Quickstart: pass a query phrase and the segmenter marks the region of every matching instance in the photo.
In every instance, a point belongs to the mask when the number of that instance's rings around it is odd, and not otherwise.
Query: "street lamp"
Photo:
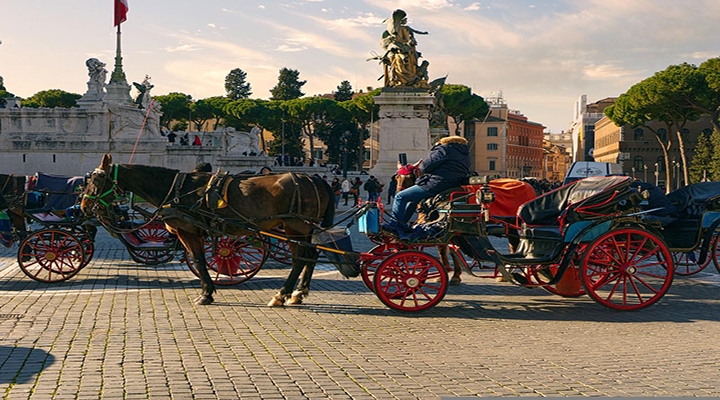
[[[659,164],[657,163],[655,163],[655,173],[654,171],[655,177],[655,186],[658,186],[659,184],[659,173],[658,168]]]
[[[347,178],[348,163],[347,156],[348,149],[347,149],[350,136],[350,132],[346,130],[342,135],[342,140],[341,151],[343,152],[342,156],[343,166],[343,178]]]
[[[647,173],[648,167],[645,163],[645,165],[643,165],[644,171],[644,181],[647,182]]]

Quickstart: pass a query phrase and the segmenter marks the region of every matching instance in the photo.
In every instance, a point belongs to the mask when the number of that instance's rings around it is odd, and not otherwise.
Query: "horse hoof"
[[[281,300],[274,297],[273,297],[269,303],[268,304],[269,307],[282,307],[284,304],[285,303]]]
[[[301,296],[292,296],[286,301],[286,305],[290,305],[290,306],[302,304],[303,300]]]
[[[450,279],[448,283],[449,286],[456,286],[460,285],[461,281],[461,279],[459,278],[452,278],[454,279]]]
[[[196,304],[201,305],[208,305],[212,303],[213,303],[214,300],[212,296],[204,295],[200,295],[195,301]]]
[[[507,281],[503,276],[499,276],[495,278],[496,282],[505,282]]]

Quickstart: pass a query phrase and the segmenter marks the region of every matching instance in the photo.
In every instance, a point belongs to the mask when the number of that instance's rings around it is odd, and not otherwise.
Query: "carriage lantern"
[[[484,205],[487,205],[491,203],[495,200],[495,194],[491,189],[489,185],[485,184],[476,192],[476,198],[478,202]]]

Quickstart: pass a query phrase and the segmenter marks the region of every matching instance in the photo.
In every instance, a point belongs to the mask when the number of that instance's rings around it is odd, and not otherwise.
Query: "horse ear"
[[[109,153],[105,153],[107,154],[104,154],[102,159],[100,169],[107,171],[109,170],[110,166],[112,163],[112,157]]]

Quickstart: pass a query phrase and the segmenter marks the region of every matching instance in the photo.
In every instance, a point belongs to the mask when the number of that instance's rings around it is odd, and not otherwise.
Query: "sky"
[[[669,66],[685,62],[698,65],[707,59],[720,56],[720,42],[715,34],[720,14],[720,0],[347,0],[130,0],[127,21],[121,25],[123,66],[129,83],[142,81],[146,74],[151,77],[153,96],[181,91],[196,100],[225,94],[224,79],[231,69],[239,68],[246,72],[254,97],[267,99],[282,67],[298,70],[307,96],[334,92],[341,81],[348,80],[356,90],[382,86],[380,64],[366,60],[382,50],[380,43],[384,20],[397,8],[407,11],[409,27],[430,33],[417,36],[418,50],[429,63],[430,80],[447,75],[447,83],[468,85],[476,93],[486,98],[501,95],[510,109],[516,110],[555,133],[567,130],[573,118],[573,106],[584,93],[590,102],[621,95],[636,83]],[[0,72],[8,91],[25,99],[42,90],[57,89],[83,94],[87,89],[88,72],[84,62],[93,56],[106,63],[109,71],[113,70],[116,42],[112,0],[2,0],[0,4]]]

